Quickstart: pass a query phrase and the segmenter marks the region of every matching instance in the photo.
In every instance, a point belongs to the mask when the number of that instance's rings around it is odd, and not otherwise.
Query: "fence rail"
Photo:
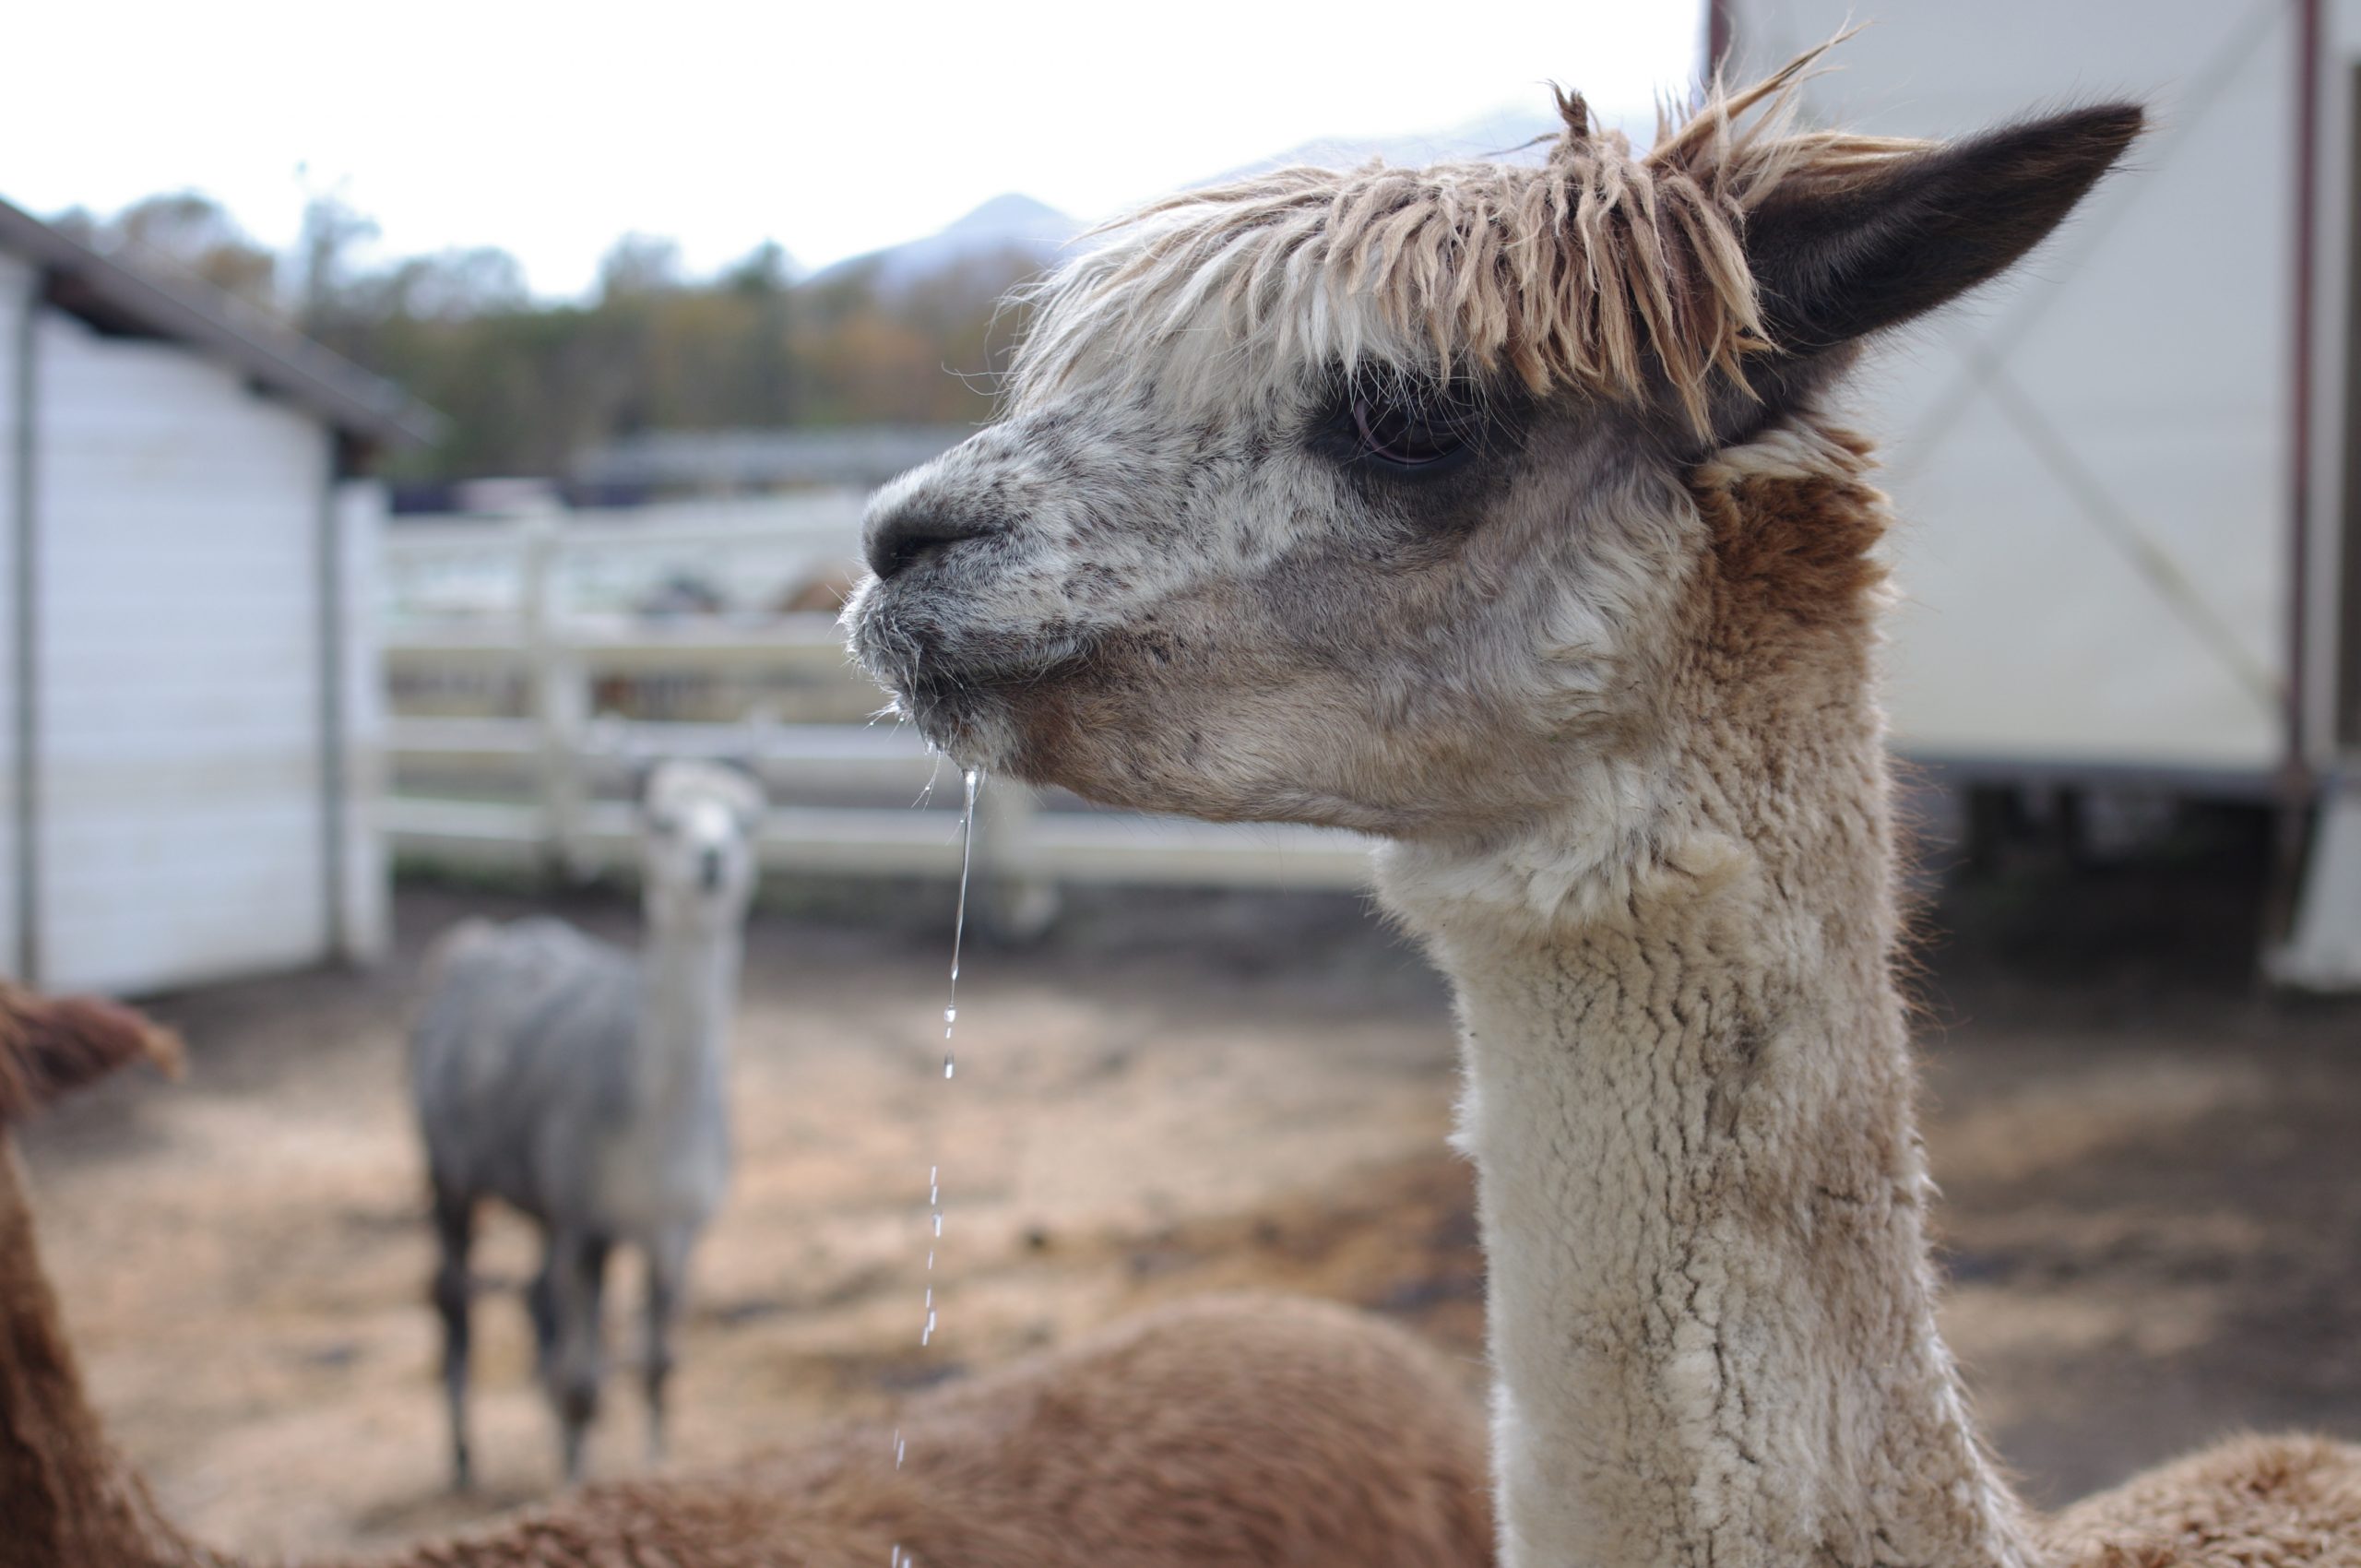
[[[634,551],[658,564],[721,546],[825,564],[852,553],[859,514],[805,508],[768,531],[742,508],[726,527],[580,524],[546,512],[464,527],[399,531],[386,544],[390,631],[383,645],[394,702],[384,737],[396,784],[383,812],[394,849],[406,857],[468,865],[538,866],[577,877],[633,864],[637,851],[634,811],[616,787],[636,769],[665,756],[704,756],[739,761],[763,779],[774,798],[758,845],[765,867],[791,874],[951,876],[957,873],[956,777],[906,728],[782,714],[781,691],[815,714],[861,713],[881,700],[848,659],[831,617],[820,613],[653,619],[566,602],[585,552],[599,553],[609,598],[632,576],[615,558]],[[1095,883],[1311,888],[1356,888],[1367,880],[1367,843],[1352,835],[1296,827],[1224,826],[1098,811],[1003,783],[985,790],[975,861],[1006,922],[1023,926],[1048,918],[1058,885]],[[758,681],[771,695],[722,719],[639,718],[603,706],[599,695],[647,682]],[[421,690],[478,692],[481,706],[522,712],[415,712]],[[457,614],[436,615],[434,583],[460,557],[468,562]],[[935,810],[911,809],[932,791]]]

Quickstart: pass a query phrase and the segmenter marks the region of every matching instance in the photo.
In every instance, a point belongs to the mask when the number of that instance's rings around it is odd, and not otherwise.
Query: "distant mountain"
[[[1056,260],[1062,247],[1086,227],[1081,222],[1028,196],[1012,193],[993,197],[931,235],[865,254],[832,265],[815,275],[815,281],[857,270],[872,269],[880,285],[888,290],[903,289],[985,257],[1019,253],[1037,258],[1045,267]]]

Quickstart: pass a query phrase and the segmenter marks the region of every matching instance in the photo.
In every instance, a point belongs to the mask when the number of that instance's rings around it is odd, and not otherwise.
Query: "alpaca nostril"
[[[990,525],[931,511],[897,511],[872,522],[865,532],[864,552],[870,568],[882,579],[892,577],[929,555],[966,540],[979,538],[1000,531]]]

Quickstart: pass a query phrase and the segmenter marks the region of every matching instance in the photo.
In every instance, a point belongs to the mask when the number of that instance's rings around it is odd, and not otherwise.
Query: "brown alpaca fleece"
[[[1152,1312],[1055,1355],[913,1398],[890,1419],[810,1432],[773,1455],[709,1476],[605,1485],[466,1536],[376,1559],[386,1568],[589,1568],[618,1564],[696,1568],[893,1568],[899,1563],[980,1568],[1159,1568],[1350,1563],[1358,1568],[1476,1568],[1492,1558],[1482,1421],[1459,1380],[1406,1333],[1335,1305],[1285,1298],[1220,1297]],[[229,1568],[234,1560],[193,1543],[169,1523],[91,1411],[39,1249],[21,1175],[0,1118],[0,1568]],[[126,1059],[173,1060],[172,1037],[128,1010],[104,1004],[48,1002],[0,986],[0,1100],[15,1117]]]
[[[80,1375],[46,1276],[39,1266],[33,1223],[6,1124],[128,1061],[142,1059],[176,1073],[182,1057],[178,1038],[130,1009],[92,998],[48,999],[0,980],[0,1568],[52,1564],[180,1563],[210,1562],[171,1528],[137,1478],[112,1449],[83,1395]]]
[[[217,1563],[219,1560],[188,1543],[165,1519],[139,1479],[113,1450],[83,1394],[81,1376],[51,1287],[41,1268],[18,1160],[0,1123],[0,1568],[145,1568],[148,1565]]]
[[[2340,1568],[2361,1566],[2361,1449],[2318,1436],[2250,1435],[2234,1439],[2158,1468],[2073,1505],[2050,1524],[2047,1531],[2050,1561],[2059,1568],[2276,1568],[2297,1563]]]
[[[481,1535],[420,1550],[397,1562],[465,1568],[630,1562],[778,1564],[778,1568],[889,1568],[896,1559],[970,1568],[1152,1568],[1352,1564],[1356,1568],[1474,1568],[1493,1560],[1480,1420],[1459,1385],[1423,1346],[1388,1325],[1335,1305],[1284,1297],[1207,1297],[1132,1320],[1062,1353],[912,1401],[893,1420],[839,1428],[788,1451],[701,1480],[610,1483]],[[907,1445],[901,1467],[893,1463],[896,1433]]]
[[[0,980],[0,1122],[19,1120],[67,1091],[96,1079],[131,1060],[144,1059],[170,1075],[179,1075],[184,1049],[178,1036],[130,1008],[95,997],[47,998]]]

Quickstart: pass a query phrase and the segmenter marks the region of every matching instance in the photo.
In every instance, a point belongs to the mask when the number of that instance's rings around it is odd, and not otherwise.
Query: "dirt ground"
[[[702,1252],[684,1346],[673,1465],[690,1467],[788,1441],[806,1423],[1048,1344],[1154,1301],[1243,1283],[1329,1295],[1396,1314],[1480,1370],[1481,1281],[1466,1170],[1443,1149],[1453,1078],[1446,998],[1419,958],[1347,897],[1135,894],[1079,898],[1045,944],[972,951],[962,987],[956,1079],[943,1081],[939,1033],[950,909],[939,888],[891,902],[765,912],[753,921],[735,1082],[738,1184]],[[2118,873],[2057,884],[1996,879],[1938,910],[1927,979],[1929,1145],[1946,1195],[1947,1325],[2000,1449],[2038,1500],[2058,1503],[2230,1428],[2300,1424],[2361,1438],[2361,1009],[2267,1002],[2250,987],[2251,886]],[[400,1087],[401,1025],[421,944],[463,913],[521,911],[516,897],[413,889],[399,900],[400,955],[379,972],[231,985],[159,1002],[194,1043],[191,1080],[114,1084],[34,1127],[26,1141],[49,1258],[103,1411],[171,1508],[202,1536],[243,1550],[294,1552],[393,1543],[546,1493],[554,1462],[516,1293],[534,1253],[521,1223],[496,1223],[479,1256],[478,1499],[446,1496],[419,1167]],[[639,1412],[625,1364],[611,1382],[593,1466],[611,1476],[639,1464]],[[941,1167],[940,1332],[920,1348],[929,1166]],[[581,897],[564,913],[626,938],[636,922],[624,900]]]

